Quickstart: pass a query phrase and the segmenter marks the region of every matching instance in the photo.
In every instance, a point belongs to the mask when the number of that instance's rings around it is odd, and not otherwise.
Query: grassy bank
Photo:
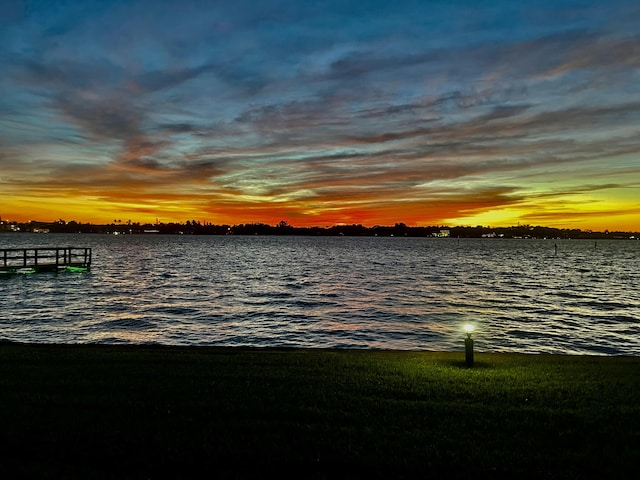
[[[635,469],[640,443],[640,358],[494,354],[476,354],[476,369],[464,368],[463,354],[419,352],[80,346],[40,346],[0,344],[0,456],[3,471],[22,477],[75,478],[135,478],[194,477],[204,471],[207,478],[281,477],[310,478],[548,478],[616,478]]]

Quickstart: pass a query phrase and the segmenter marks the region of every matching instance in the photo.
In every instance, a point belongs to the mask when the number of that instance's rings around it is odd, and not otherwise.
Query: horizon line
[[[628,230],[614,230],[610,229],[596,230],[589,228],[584,229],[576,227],[558,227],[543,225],[522,224],[510,225],[458,225],[444,224],[422,225],[410,225],[403,222],[397,222],[385,225],[380,224],[370,225],[359,223],[337,223],[330,225],[295,226],[283,219],[275,225],[259,221],[231,224],[223,223],[219,224],[206,221],[199,221],[194,219],[181,222],[144,222],[127,220],[126,222],[119,220],[109,223],[101,223],[83,222],[74,220],[66,221],[62,219],[51,221],[33,220],[25,221],[7,220],[0,217],[0,224],[24,224],[67,225],[74,223],[80,225],[86,225],[100,227],[112,226],[117,227],[136,226],[140,227],[144,226],[177,225],[184,226],[217,227],[264,226],[272,228],[293,229],[328,229],[340,227],[361,227],[366,229],[385,228],[430,229],[512,229],[516,228],[539,229],[547,229],[565,231],[575,231],[587,233],[616,233],[639,234],[640,231]]]

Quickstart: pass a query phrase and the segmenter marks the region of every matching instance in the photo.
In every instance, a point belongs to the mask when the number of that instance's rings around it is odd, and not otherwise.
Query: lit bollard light
[[[465,358],[467,367],[473,367],[474,361],[474,341],[471,337],[471,333],[474,331],[474,326],[470,324],[466,324],[464,327],[465,332],[467,333],[467,337],[465,340]]]

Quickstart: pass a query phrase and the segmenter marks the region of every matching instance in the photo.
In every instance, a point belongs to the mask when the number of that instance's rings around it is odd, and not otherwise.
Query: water
[[[463,323],[473,322],[476,351],[618,355],[640,355],[640,241],[618,241],[317,237],[216,237],[140,235],[136,236],[4,234],[0,236],[0,247],[72,246],[93,248],[93,268],[87,273],[48,273],[0,276],[0,340],[45,343],[80,343],[319,347],[460,351],[463,347]]]

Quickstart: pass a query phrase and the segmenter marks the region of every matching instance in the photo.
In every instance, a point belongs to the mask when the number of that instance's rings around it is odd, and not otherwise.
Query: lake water
[[[1,234],[0,247],[93,247],[93,263],[90,272],[0,275],[0,340],[45,343],[76,343],[320,347],[458,351],[464,348],[462,325],[471,321],[476,327],[474,335],[476,351],[618,355],[640,355],[640,241],[344,237],[194,236],[135,235],[131,236],[39,234]]]

